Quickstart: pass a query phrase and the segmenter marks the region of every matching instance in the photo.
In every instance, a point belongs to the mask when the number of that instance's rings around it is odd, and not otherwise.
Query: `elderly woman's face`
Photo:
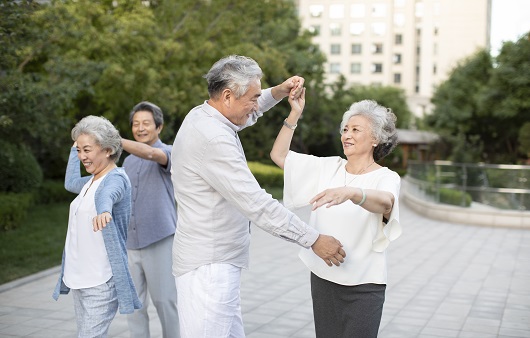
[[[87,172],[91,174],[96,175],[106,168],[106,167],[114,160],[110,159],[110,154],[109,150],[101,148],[92,135],[82,134],[77,138],[77,147],[78,157],[84,166]]]
[[[344,154],[348,157],[354,155],[363,155],[368,153],[373,150],[373,145],[375,141],[373,136],[370,122],[366,117],[357,115],[350,118],[342,130],[341,141],[343,146]]]

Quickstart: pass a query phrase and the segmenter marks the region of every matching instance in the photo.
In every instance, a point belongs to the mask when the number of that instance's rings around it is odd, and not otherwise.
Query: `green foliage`
[[[454,205],[458,206],[469,207],[472,201],[472,197],[467,193],[457,190],[450,189],[444,188],[440,188],[439,191],[440,202],[442,203]],[[464,205],[462,205],[462,200],[464,201]]]
[[[528,156],[526,157],[530,158],[530,122],[525,122],[527,123],[524,123],[519,131],[519,135],[518,139],[520,146],[519,148],[522,154]]]
[[[453,71],[448,79],[438,87],[432,99],[435,109],[433,113],[425,118],[425,123],[441,135],[452,147],[447,157],[455,161],[498,163],[517,163],[519,154],[525,153],[522,149],[518,149],[518,138],[521,128],[530,115],[530,103],[528,99],[530,92],[530,41],[526,35],[515,43],[509,42],[505,43],[498,57],[493,60],[488,50],[481,50],[471,57],[461,62]]]
[[[20,226],[20,225],[25,218],[28,210],[32,203],[32,199],[33,197],[31,193],[0,193],[0,231],[6,231],[15,229]]]
[[[71,202],[75,197],[75,195],[65,189],[64,185],[64,181],[52,180],[44,180],[41,186],[36,193],[36,203],[41,204],[39,205],[45,204],[58,203]]]
[[[261,163],[257,162],[248,162],[249,168],[255,177],[258,182],[261,186],[278,187],[283,187],[283,170],[275,166]]]
[[[62,252],[64,245],[68,219],[68,204],[50,204],[52,205],[38,206],[31,209],[23,222],[21,222],[19,227],[10,231],[0,233],[0,274],[0,284],[6,283],[13,280],[30,275],[55,266],[60,265]]]
[[[30,192],[38,188],[42,182],[43,175],[40,167],[30,150],[25,146],[19,146],[0,140],[0,149],[3,149],[0,153],[0,162],[3,166],[0,166],[0,192],[13,192],[17,193],[24,192]]]

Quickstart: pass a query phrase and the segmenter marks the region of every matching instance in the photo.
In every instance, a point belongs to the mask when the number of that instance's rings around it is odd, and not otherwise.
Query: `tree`
[[[426,117],[425,121],[448,141],[453,146],[449,157],[456,161],[474,162],[478,161],[498,163],[516,163],[522,150],[518,148],[518,136],[523,125],[530,115],[530,104],[527,99],[530,94],[530,42],[527,35],[516,42],[508,42],[504,44],[497,59],[492,59],[488,51],[482,50],[462,62],[454,69],[449,78],[437,88],[432,100],[435,105],[434,113]]]
[[[523,149],[518,149],[518,136],[524,124],[529,121],[530,112],[530,60],[530,33],[515,42],[505,42],[496,60],[496,66],[493,71],[486,90],[479,99],[478,104],[483,115],[490,115],[495,121],[490,134],[486,135],[488,142],[488,149],[493,153],[489,156],[497,161],[510,162],[515,162],[519,154],[525,154]]]
[[[312,44],[308,33],[300,33],[300,25],[292,1],[271,0],[266,3],[237,0],[175,0],[160,2],[151,1],[151,7],[145,6],[146,2],[131,0],[110,1],[66,0],[51,2],[41,6],[32,3],[31,10],[24,8],[26,34],[21,36],[12,50],[4,52],[13,58],[4,77],[12,90],[3,91],[1,99],[8,103],[0,116],[0,123],[13,125],[6,136],[31,145],[40,162],[46,165],[56,163],[50,170],[45,170],[46,176],[63,176],[64,147],[70,143],[69,132],[75,122],[86,115],[103,115],[113,122],[124,136],[129,136],[128,112],[135,103],[146,99],[160,105],[166,116],[166,126],[161,138],[171,143],[182,120],[189,110],[207,98],[206,82],[202,77],[216,60],[230,54],[248,55],[258,61],[264,72],[263,87],[279,84],[292,74],[301,74],[306,78],[308,87],[318,85],[322,76],[323,54]],[[249,159],[266,159],[281,121],[281,112],[288,110],[288,102],[282,102],[275,111],[267,115],[259,128],[242,134]],[[20,29],[18,23],[10,26]]]
[[[426,125],[431,127],[453,146],[450,156],[456,161],[473,162],[483,160],[482,148],[483,136],[491,133],[490,128],[491,117],[479,110],[478,99],[488,83],[492,69],[492,61],[489,52],[485,50],[480,50],[475,54],[459,63],[452,72],[448,79],[437,88],[432,99],[435,108],[432,114],[425,117]],[[476,123],[478,119],[482,119],[483,123]]]

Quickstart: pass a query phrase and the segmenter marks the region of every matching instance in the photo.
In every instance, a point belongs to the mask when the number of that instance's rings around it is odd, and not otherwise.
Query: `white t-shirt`
[[[356,285],[369,283],[386,284],[387,274],[385,250],[390,242],[401,235],[401,227],[399,220],[399,200],[400,178],[398,174],[385,167],[360,175],[351,175],[345,171],[346,160],[340,157],[317,157],[290,151],[285,159],[284,205],[322,234],[333,236],[341,242],[346,253],[345,262],[338,266],[330,267],[310,249],[301,249],[299,256],[306,266],[319,277],[343,285]],[[387,224],[382,223],[382,214],[372,213],[349,201],[327,208],[323,206],[312,212],[309,202],[314,196],[326,189],[345,186],[345,182],[350,186],[391,192],[395,198],[394,206]]]
[[[102,231],[94,232],[92,220],[97,214],[95,203],[95,192],[106,175],[93,182],[93,178],[87,182],[80,193],[72,202],[70,208],[69,220],[65,246],[65,263],[63,280],[66,286],[72,289],[77,289],[93,287],[107,282],[113,275],[103,238]]]

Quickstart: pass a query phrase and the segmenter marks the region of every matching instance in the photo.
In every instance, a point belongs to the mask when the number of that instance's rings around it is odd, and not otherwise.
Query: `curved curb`
[[[507,210],[491,208],[486,209],[478,208],[466,208],[445,204],[441,204],[430,202],[415,196],[407,190],[407,184],[403,184],[407,180],[402,180],[402,197],[404,201],[412,210],[421,215],[429,218],[454,223],[481,226],[503,227],[521,229],[530,229],[530,211],[525,211]]]
[[[61,270],[61,266],[55,266],[57,267],[50,268],[28,276],[0,285],[0,293],[1,293],[34,281],[47,276],[54,274],[58,274]]]

